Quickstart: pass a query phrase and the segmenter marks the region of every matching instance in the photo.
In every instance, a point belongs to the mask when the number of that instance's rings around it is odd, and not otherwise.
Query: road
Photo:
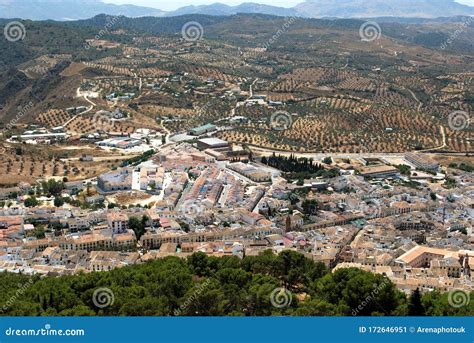
[[[446,141],[446,136],[444,127],[440,125],[440,132],[442,139],[443,144],[441,146],[433,148],[421,150],[419,151],[422,152],[436,150],[440,150],[446,147],[447,146]],[[407,90],[412,96],[415,101],[419,103],[418,104],[417,111],[420,112],[423,105],[423,103],[419,100],[414,92],[410,89],[409,88],[403,87],[403,89]]]
[[[103,156],[93,157],[93,162],[102,162],[106,161],[123,160],[127,160],[136,156],[140,156],[140,154],[136,154],[134,155],[129,155],[121,156],[123,155],[113,156]],[[79,158],[67,158],[63,159],[59,159],[64,162],[69,161],[77,161],[81,159]]]
[[[325,153],[311,152],[305,153],[289,151],[282,151],[266,148],[264,148],[248,145],[252,151],[268,156],[274,153],[278,155],[287,156],[292,155],[298,157],[303,157],[317,159],[322,159],[329,156],[335,158],[359,158],[363,156],[371,158],[381,158],[389,156],[392,157],[397,157],[404,158],[404,153]]]
[[[83,97],[87,102],[91,104],[91,106],[86,110],[80,113],[73,116],[73,117],[63,124],[63,127],[65,127],[79,116],[90,112],[96,105],[95,103],[88,99],[86,95],[80,92],[80,88],[77,88],[76,93],[78,98],[79,97]]]
[[[404,87],[402,88],[406,90],[412,95],[412,96],[417,103],[418,101],[418,109],[417,107],[418,112],[420,112],[423,105],[423,103],[419,100],[414,92],[408,88]]]
[[[247,143],[246,144],[252,151],[265,156],[269,156],[273,154],[284,156],[288,156],[292,155],[299,158],[302,157],[317,159],[322,159],[326,157],[330,157],[342,159],[355,159],[363,157],[372,158],[382,158],[386,157],[397,158],[404,158],[405,152],[392,153],[386,152],[380,152],[373,153],[369,152],[353,153],[332,153],[310,152],[305,152],[285,151],[255,146]],[[446,147],[446,137],[444,127],[440,126],[440,131],[444,144],[441,146],[424,150],[416,150],[417,153],[429,152],[442,149]],[[464,156],[466,152],[448,152],[444,153],[438,152],[434,152],[434,153],[452,156]]]
[[[96,105],[96,104],[89,99],[87,97],[86,93],[84,93],[80,92],[80,88],[77,88],[76,93],[77,97],[83,97],[90,105],[91,103],[91,107],[87,110],[81,113],[82,114],[90,112]]]
[[[249,88],[249,97],[248,99],[252,98],[253,94],[253,85],[257,82],[258,78],[256,78],[252,83]]]
[[[427,149],[421,150],[418,151],[420,152],[427,152],[435,150],[439,150],[443,149],[447,147],[446,136],[444,127],[441,124],[440,126],[440,133],[442,137],[442,141],[443,143],[441,146]]]
[[[164,125],[164,120],[161,120],[160,124],[163,129],[166,133],[165,140],[165,145],[168,141],[169,143],[169,137],[171,134],[171,133]]]

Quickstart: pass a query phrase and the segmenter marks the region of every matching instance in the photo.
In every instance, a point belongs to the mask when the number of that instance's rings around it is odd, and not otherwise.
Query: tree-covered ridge
[[[177,315],[200,316],[222,316],[226,315],[253,316],[290,315],[315,316],[330,315],[474,315],[474,303],[457,309],[449,305],[447,294],[432,292],[422,296],[417,292],[407,298],[388,278],[352,268],[338,270],[331,274],[322,263],[316,263],[293,251],[286,251],[277,256],[268,251],[258,256],[249,256],[242,259],[234,257],[209,257],[201,252],[184,259],[170,257],[110,271],[57,277],[32,277],[7,273],[0,274],[0,313],[10,316],[169,316]],[[109,298],[106,308],[98,307],[94,292],[104,287],[111,290],[113,301]],[[282,288],[287,296],[282,306],[276,297],[281,296]]]

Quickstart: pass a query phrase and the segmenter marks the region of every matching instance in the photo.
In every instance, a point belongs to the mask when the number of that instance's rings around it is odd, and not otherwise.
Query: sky
[[[172,10],[189,5],[199,5],[210,4],[218,2],[227,4],[228,5],[237,5],[246,2],[252,2],[282,7],[292,7],[304,1],[305,0],[101,0],[104,2],[118,4],[132,4],[156,8],[167,11]],[[474,6],[474,0],[456,0],[457,2],[469,5]]]

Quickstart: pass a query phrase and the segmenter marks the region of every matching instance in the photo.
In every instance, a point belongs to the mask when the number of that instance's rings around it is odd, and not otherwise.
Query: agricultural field
[[[42,113],[37,116],[37,121],[43,125],[51,128],[65,125],[69,121],[73,118],[73,115],[61,109],[51,109],[47,111]]]
[[[43,55],[31,61],[26,62],[26,63],[20,66],[21,70],[25,72],[25,74],[32,78],[36,78],[47,73],[49,69],[50,69],[60,62],[63,61],[67,61],[71,60],[72,56],[65,54],[52,54],[48,55]]]
[[[230,18],[225,22],[209,20],[204,38],[194,41],[184,40],[179,29],[152,27],[139,19],[133,28],[120,25],[106,37],[90,45],[77,56],[69,52],[43,54],[19,63],[17,68],[32,80],[11,90],[0,90],[0,100],[6,99],[2,112],[8,113],[5,118],[15,118],[21,105],[27,102],[29,94],[39,94],[30,115],[21,117],[17,125],[28,124],[34,117],[34,122],[47,128],[65,125],[67,133],[73,137],[96,133],[132,135],[138,128],[153,128],[173,135],[207,123],[218,125],[218,136],[231,142],[287,151],[334,152],[402,152],[415,150],[457,152],[472,152],[473,126],[453,128],[451,114],[460,110],[468,119],[473,108],[474,80],[472,54],[468,52],[441,51],[422,43],[404,41],[392,27],[380,40],[372,42],[361,41],[353,23],[308,21],[295,22],[273,42],[272,28],[285,23],[282,18],[263,18],[242,15]],[[291,122],[284,131],[274,130],[270,120],[276,112],[287,112]],[[106,121],[105,126],[95,116],[98,111],[113,112],[118,109],[127,114],[123,119]],[[67,107],[83,107],[83,113],[66,112]],[[425,30],[444,30],[441,26],[419,25]],[[84,36],[81,46],[91,38],[78,29]],[[417,30],[416,26],[404,29]]]
[[[0,173],[1,177],[0,184],[4,186],[14,185],[20,182],[34,183],[36,179],[56,177],[61,179],[65,177],[71,181],[92,178],[112,168],[119,166],[122,161],[131,157],[130,155],[123,156],[119,153],[113,154],[112,156],[101,149],[86,145],[74,147],[66,147],[58,145],[50,146],[47,150],[39,146],[33,146],[24,144],[18,145],[11,145],[4,143],[0,148],[2,152],[0,156]],[[87,154],[98,158],[90,162],[81,161],[80,157]]]

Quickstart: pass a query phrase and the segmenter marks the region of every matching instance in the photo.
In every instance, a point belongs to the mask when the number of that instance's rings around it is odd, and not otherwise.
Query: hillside
[[[471,113],[473,104],[473,88],[472,77],[474,49],[472,27],[467,27],[453,37],[455,31],[469,18],[457,17],[440,19],[408,20],[402,23],[387,20],[379,22],[379,34],[372,40],[365,40],[361,29],[366,21],[353,19],[301,19],[255,14],[240,14],[229,16],[189,15],[163,18],[149,17],[134,18],[100,15],[91,19],[68,22],[43,22],[23,21],[26,33],[23,40],[16,41],[0,40],[0,56],[4,63],[0,65],[0,117],[5,126],[14,118],[19,126],[33,123],[53,127],[68,124],[72,133],[82,134],[94,131],[93,113],[79,118],[64,112],[71,107],[92,106],[84,94],[93,93],[95,110],[113,110],[113,106],[119,106],[131,114],[131,121],[116,123],[115,129],[130,132],[137,125],[147,121],[152,127],[162,118],[167,118],[166,129],[173,133],[211,122],[228,120],[230,113],[247,119],[243,122],[230,124],[228,130],[220,132],[220,138],[233,142],[289,151],[319,151],[352,152],[368,149],[372,151],[395,152],[419,149],[447,149],[462,152],[471,150],[470,130],[454,130],[449,127],[449,114],[455,111]],[[275,109],[294,114],[294,125],[281,136],[266,124]],[[269,102],[263,106],[241,106],[247,100],[251,84],[254,92],[264,95]],[[116,94],[133,94],[133,98],[119,103],[108,101],[106,96]],[[199,36],[193,38],[185,27],[191,23]],[[31,102],[27,115],[21,110]]]

